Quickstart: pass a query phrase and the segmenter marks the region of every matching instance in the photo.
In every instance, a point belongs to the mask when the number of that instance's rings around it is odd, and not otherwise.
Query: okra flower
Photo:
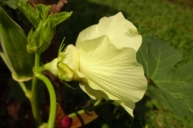
[[[76,46],[70,45],[64,50],[66,51],[60,53],[58,58],[54,60],[49,64],[45,65],[45,69],[49,69],[53,74],[57,75],[60,79],[68,81],[75,80],[79,81],[80,86],[83,91],[88,94],[91,98],[96,99],[106,97],[119,103],[129,114],[133,116],[133,111],[136,102],[140,100],[143,96],[147,88],[147,83],[146,79],[144,75],[143,67],[136,61],[136,53],[140,46],[142,41],[141,37],[138,33],[136,27],[132,23],[125,19],[121,12],[114,16],[108,17],[104,17],[100,20],[98,24],[89,27],[84,30],[80,33],[76,42]]]

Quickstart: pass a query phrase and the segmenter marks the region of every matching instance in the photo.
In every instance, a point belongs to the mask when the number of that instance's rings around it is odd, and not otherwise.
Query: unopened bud
[[[41,53],[45,51],[49,46],[54,35],[55,31],[55,27],[52,27],[50,20],[44,20],[46,21],[41,21],[38,26],[38,27],[35,31],[31,30],[29,33],[27,39],[28,37],[28,42],[27,49],[29,53]]]

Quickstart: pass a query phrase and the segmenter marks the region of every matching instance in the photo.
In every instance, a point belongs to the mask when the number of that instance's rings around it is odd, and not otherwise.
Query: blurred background
[[[57,50],[63,38],[65,37],[65,44],[75,44],[78,33],[90,25],[97,24],[100,18],[104,16],[110,16],[115,14],[120,11],[124,14],[125,18],[131,21],[137,28],[139,33],[143,36],[152,36],[162,40],[182,53],[184,59],[178,64],[181,65],[185,64],[193,59],[193,0],[68,0],[68,4],[65,5],[62,11],[73,11],[72,16],[57,27],[57,30],[51,46],[43,55],[43,61],[46,62],[50,61],[57,56]],[[120,107],[118,107],[111,105],[103,109],[108,111],[99,112],[100,117],[84,127],[89,128],[192,128],[193,126],[192,118],[188,117],[184,119],[177,118],[164,103],[157,101],[157,97],[152,94],[155,93],[160,93],[154,88],[150,88],[147,92],[144,98],[137,105],[134,113],[135,117],[133,118]],[[30,105],[17,84],[11,80],[10,73],[1,59],[0,61],[0,127],[5,128],[30,127],[33,123],[33,121],[30,110]],[[76,91],[72,90],[65,86],[59,85],[55,87],[59,101],[66,114],[68,114],[84,106],[90,101],[89,97],[85,94],[77,87]],[[24,30],[27,34],[32,26],[23,15],[20,11],[11,9],[7,6],[2,6],[7,12]],[[45,94],[41,95],[40,101],[42,109],[49,104],[49,99],[43,86],[39,89],[45,91]],[[78,84],[74,82],[69,84],[74,85]],[[45,121],[47,118],[45,115]]]

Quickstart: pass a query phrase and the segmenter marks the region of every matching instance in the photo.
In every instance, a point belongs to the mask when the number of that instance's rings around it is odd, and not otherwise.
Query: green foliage
[[[36,6],[35,4],[35,9],[37,9],[39,13],[39,17],[41,20],[45,20],[48,16],[49,12],[51,8],[51,6],[47,6],[42,4],[37,4]]]
[[[32,24],[34,27],[34,28],[38,28],[37,27],[41,19],[40,18],[40,14],[39,10],[35,9],[30,5],[26,3],[21,0],[12,0],[17,6],[18,8],[26,17]]]
[[[193,116],[186,117],[182,119],[177,116],[175,116],[176,114],[171,111],[166,105],[166,100],[164,96],[160,94],[162,94],[162,93],[160,89],[156,87],[151,84],[150,84],[148,88],[148,90],[147,95],[153,97],[152,99],[146,102],[146,105],[148,109],[146,112],[145,117],[146,124],[146,128],[150,128],[165,127],[163,128],[170,126],[170,128],[190,128],[193,126],[192,117]]]
[[[73,12],[67,13],[68,12],[63,12],[55,14],[52,14],[47,17],[49,8],[51,6],[47,6],[47,7],[43,5],[37,5],[39,9],[40,10],[44,10],[43,7],[46,10],[41,13],[41,17],[43,19],[39,21],[38,26],[34,32],[32,28],[28,35],[27,39],[28,39],[27,51],[30,53],[41,53],[45,51],[48,48],[55,33],[56,24],[57,25],[59,24],[68,18],[72,13]]]
[[[18,8],[17,7],[13,1],[11,0],[0,0],[0,6],[7,5],[11,8],[14,9]],[[22,0],[23,2],[27,2],[27,0]]]
[[[144,39],[143,37],[143,42],[139,51],[138,52],[138,60],[143,66],[148,79],[149,78],[150,78],[154,80],[160,80],[170,69],[174,68],[174,64],[181,60],[181,54],[176,50],[168,45],[162,41],[151,37],[145,37]]]
[[[193,85],[192,87],[193,79],[193,71],[192,73],[191,69],[193,66],[193,62],[190,62],[179,69],[175,69],[174,66],[181,58],[181,54],[168,45],[161,41],[153,38],[147,38],[149,39],[144,39],[144,41],[137,55],[138,56],[138,60],[143,66],[148,79],[152,80],[155,85],[160,89],[162,94],[166,101],[165,101],[171,110],[175,112],[180,118],[187,116],[193,116],[193,101],[192,103],[193,97],[192,99],[193,93]]]
[[[29,33],[27,39],[28,40],[27,51],[30,53],[41,53],[45,51],[48,48],[55,33],[55,30],[56,26],[71,16],[72,12],[62,12],[54,14],[50,14],[49,16],[49,12],[51,8],[51,6],[47,6],[42,4],[35,5],[34,9],[31,5],[30,5],[20,0],[13,0],[20,10],[25,15],[35,28],[36,29],[34,32],[33,28]]]
[[[61,13],[57,13],[50,15],[49,14],[49,18],[52,22],[53,26],[55,26],[59,24],[64,21],[72,15],[72,12],[59,12]]]
[[[48,6],[41,4],[36,5],[34,8],[30,5],[29,4],[24,2],[21,0],[13,0],[14,2],[22,13],[23,13],[32,24],[35,27],[33,28],[37,28],[38,27],[40,22],[45,20],[49,20],[46,22],[50,22],[52,25],[52,27],[54,27],[62,22],[71,16],[72,12],[63,12],[49,15],[49,12],[51,8],[51,6]]]

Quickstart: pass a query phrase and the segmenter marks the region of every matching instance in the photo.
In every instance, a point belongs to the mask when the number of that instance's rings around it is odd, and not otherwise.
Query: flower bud
[[[49,46],[54,35],[55,31],[55,27],[53,27],[49,19],[47,20],[43,21],[42,20],[39,24],[36,30],[35,31],[31,30],[28,35],[27,39],[28,39],[27,51],[30,53],[41,53],[45,51]]]

